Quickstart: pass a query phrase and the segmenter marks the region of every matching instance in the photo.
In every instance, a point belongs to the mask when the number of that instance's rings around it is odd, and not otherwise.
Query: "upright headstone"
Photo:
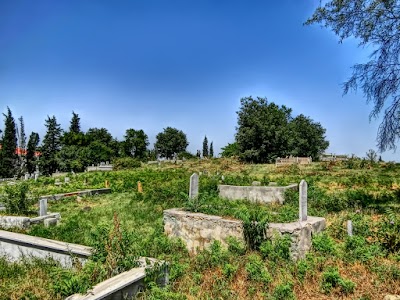
[[[142,185],[140,181],[138,181],[137,184],[138,188],[138,192],[141,193],[143,193],[143,190]]]
[[[65,177],[64,180],[65,183],[69,183],[70,179],[69,177]]]
[[[353,227],[352,222],[353,221],[349,220],[347,222],[347,232],[349,236],[353,236]]]
[[[34,175],[34,179],[36,182],[39,177],[39,174],[37,173],[35,173]]]
[[[301,180],[300,184],[299,185],[299,217],[300,221],[306,221],[307,219],[307,183],[305,180]]]
[[[199,184],[199,176],[197,173],[193,173],[190,178],[190,182],[189,197],[190,198],[192,199],[198,196]]]
[[[30,175],[28,174],[30,173],[25,173],[24,178],[26,180],[28,180]]]
[[[109,188],[110,185],[108,180],[105,180],[105,188]]]
[[[39,216],[43,216],[47,215],[47,198],[43,198],[45,199],[40,199],[39,202]]]

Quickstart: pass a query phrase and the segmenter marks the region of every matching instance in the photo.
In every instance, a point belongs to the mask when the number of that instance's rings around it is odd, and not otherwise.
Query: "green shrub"
[[[138,160],[134,158],[128,157],[125,157],[121,158],[117,158],[113,160],[113,169],[115,170],[119,170],[132,169],[141,167],[141,162]]]
[[[234,237],[229,237],[227,238],[228,250],[232,253],[238,255],[244,255],[246,251],[246,245],[241,241]]]
[[[334,255],[336,252],[336,247],[335,243],[332,238],[331,238],[324,232],[322,232],[322,233],[314,235],[312,238],[312,245],[315,250],[320,252],[324,254],[329,254]]]
[[[370,245],[364,237],[358,236],[347,236],[345,240],[345,249],[344,258],[351,261],[354,260],[359,260],[365,262],[377,256],[381,256],[385,253],[379,246],[374,244]]]
[[[238,269],[238,266],[227,263],[223,267],[222,272],[227,279],[231,280],[234,276],[236,273]]]
[[[387,209],[383,220],[379,223],[378,228],[378,237],[381,245],[385,249],[391,253],[395,253],[400,252],[400,218],[391,209]]]
[[[0,199],[6,206],[7,212],[13,214],[25,214],[29,213],[29,208],[37,201],[36,197],[28,198],[29,188],[28,184],[25,182],[14,185],[6,185],[4,189],[4,194]]]
[[[355,283],[350,280],[346,279],[343,279],[340,275],[337,268],[332,267],[328,267],[328,268],[322,275],[322,277],[321,288],[324,293],[329,294],[333,288],[338,287],[340,287],[341,292],[345,294],[349,294],[354,292],[355,287]]]
[[[252,280],[266,284],[270,283],[272,280],[272,278],[265,266],[263,261],[259,256],[255,254],[251,254],[248,258],[249,262],[248,262],[245,267],[247,272],[248,279]]]
[[[294,293],[293,292],[293,284],[289,282],[289,283],[277,285],[272,295],[272,300],[295,300],[296,298]]]
[[[264,241],[260,246],[260,251],[263,257],[275,261],[280,260],[278,259],[289,260],[290,258],[290,253],[291,239],[290,235],[286,234],[287,235],[277,236],[274,237],[270,240]]]

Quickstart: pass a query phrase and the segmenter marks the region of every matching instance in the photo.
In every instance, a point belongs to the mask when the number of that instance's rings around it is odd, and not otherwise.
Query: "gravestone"
[[[347,232],[349,236],[353,236],[353,227],[352,222],[353,221],[349,220],[347,222]]]
[[[253,181],[252,184],[252,186],[261,186],[261,182],[259,181]]]
[[[34,179],[36,182],[39,177],[39,174],[37,173],[35,173],[34,175]]]
[[[138,181],[137,184],[138,188],[138,192],[141,193],[143,193],[143,190],[142,185],[140,181]]]
[[[193,173],[190,178],[190,182],[189,197],[190,198],[192,199],[198,196],[199,182],[199,176],[197,173]]]
[[[30,175],[28,174],[30,173],[25,173],[24,178],[26,180],[28,180]]]
[[[307,183],[305,180],[301,180],[300,184],[299,185],[299,217],[300,221],[306,221],[307,219]]]
[[[40,199],[39,202],[39,216],[43,216],[47,215],[47,198],[43,198],[45,199]]]
[[[70,179],[69,177],[65,177],[64,181],[65,183],[69,183]]]

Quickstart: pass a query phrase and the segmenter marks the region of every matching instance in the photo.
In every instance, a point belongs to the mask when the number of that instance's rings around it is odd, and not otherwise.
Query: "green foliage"
[[[325,129],[318,123],[313,122],[310,118],[300,115],[293,119],[291,115],[292,110],[284,105],[280,107],[272,102],[268,103],[267,99],[258,97],[254,99],[251,97],[241,98],[241,106],[238,112],[238,124],[236,136],[236,140],[241,159],[248,162],[259,163],[274,162],[276,158],[286,156],[290,154],[306,156],[311,156],[315,159],[327,148],[329,144],[325,139]]]
[[[380,243],[384,249],[392,253],[400,252],[400,218],[395,214],[393,210],[389,209],[386,209],[386,213],[383,220],[379,223],[378,236]]]
[[[7,212],[13,214],[19,214],[21,215],[29,213],[31,205],[38,199],[33,198],[35,197],[28,198],[29,187],[27,183],[23,182],[15,185],[6,185],[4,191],[4,195],[0,198],[2,202],[6,205]]]
[[[234,237],[229,237],[227,238],[228,250],[232,253],[238,255],[244,255],[246,251],[246,245],[241,241]]]
[[[222,147],[222,151],[221,156],[223,157],[227,157],[238,156],[240,153],[237,142],[233,142],[235,143],[228,143],[228,145],[224,147]]]
[[[340,287],[341,292],[344,294],[350,294],[354,292],[355,286],[355,282],[354,284],[351,280],[345,279],[343,279],[340,275],[337,268],[329,267],[322,275],[322,277],[321,288],[324,293],[329,294],[332,290],[332,289],[336,287]]]
[[[358,236],[350,236],[346,237],[345,244],[345,251],[344,258],[351,261],[353,260],[357,260],[365,262],[379,256],[383,256],[384,252],[379,246],[379,245],[367,243],[364,237]]]
[[[203,142],[203,146],[202,155],[203,157],[207,157],[209,156],[208,141],[207,137],[205,135]]]
[[[339,38],[341,42],[347,38],[356,38],[364,49],[371,46],[372,53],[368,58],[368,62],[361,64],[356,64],[353,68],[353,74],[344,85],[344,94],[361,89],[367,102],[373,102],[374,106],[370,117],[377,118],[384,107],[385,108],[383,120],[378,130],[378,145],[380,152],[390,149],[395,149],[399,136],[400,117],[398,117],[400,111],[398,90],[399,86],[399,63],[398,59],[399,47],[398,39],[400,24],[398,1],[344,0],[331,0],[318,7],[311,18],[307,20],[306,24],[319,24],[332,30]],[[393,99],[391,104],[384,103],[389,99]]]
[[[233,265],[229,263],[226,263],[223,267],[222,272],[227,279],[230,280],[234,277],[238,269],[238,265]]]
[[[117,158],[113,160],[113,169],[115,170],[119,170],[132,169],[141,167],[141,162],[138,160],[134,158],[129,157],[126,157],[122,158]]]
[[[0,177],[5,178],[11,178],[16,174],[17,170],[16,168],[17,164],[17,154],[16,156],[17,141],[16,124],[11,111],[9,107],[7,107],[7,114],[3,114],[4,118],[5,118],[4,123],[4,131],[1,142],[0,157]]]
[[[212,158],[214,157],[214,153],[213,142],[210,143],[209,153],[209,157]]]
[[[272,295],[272,300],[284,300],[282,299],[289,300],[296,300],[296,297],[294,293],[293,292],[293,285],[290,281],[289,283],[277,285]]]
[[[157,149],[157,153],[162,157],[169,158],[173,158],[174,153],[178,154],[179,153],[185,151],[188,144],[186,136],[182,131],[172,127],[164,128],[164,131],[157,134],[156,139],[155,148]]]
[[[42,145],[40,149],[41,153],[40,160],[41,171],[46,175],[50,175],[54,173],[59,168],[60,162],[57,155],[61,148],[61,135],[62,131],[59,123],[58,124],[55,116],[51,117],[50,119],[49,115],[45,122],[45,124],[47,131],[44,137]]]
[[[266,284],[270,283],[272,280],[272,278],[270,274],[266,268],[263,261],[259,256],[255,254],[252,254],[248,256],[248,262],[245,267],[247,274],[248,279],[256,281],[261,283]]]
[[[149,145],[147,133],[146,135],[143,130],[141,130],[127,129],[124,137],[125,139],[123,143],[123,146],[125,155],[129,156],[134,158],[141,159],[145,158],[147,153],[147,146]]]
[[[278,261],[279,259],[288,260],[290,259],[290,253],[291,239],[290,235],[285,234],[287,235],[278,236],[274,236],[271,240],[269,240],[262,242],[259,249],[263,257],[273,261]]]
[[[261,210],[253,209],[251,210],[243,209],[236,212],[236,217],[242,220],[243,224],[243,228],[245,240],[247,245],[249,249],[253,250],[257,250],[260,246],[262,242],[266,240],[266,230],[268,227],[270,216]]]
[[[315,250],[320,252],[324,254],[327,254],[334,255],[337,251],[335,243],[332,238],[328,236],[325,232],[322,232],[322,233],[314,235],[312,239],[312,245]]]
[[[27,149],[26,160],[27,170],[29,174],[32,174],[35,170],[37,161],[36,160],[35,155],[40,140],[39,138],[39,134],[34,132],[33,131],[30,135],[28,142]]]

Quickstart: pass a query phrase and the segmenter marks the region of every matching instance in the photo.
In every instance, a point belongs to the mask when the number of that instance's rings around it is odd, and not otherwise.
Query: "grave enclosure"
[[[229,219],[217,216],[188,212],[181,209],[170,209],[164,211],[164,230],[166,235],[175,238],[181,238],[189,251],[194,254],[199,250],[209,247],[215,240],[220,241],[223,246],[227,247],[227,241],[228,237],[234,237],[240,241],[245,242],[243,225],[240,220]],[[326,226],[325,218],[308,216],[307,213],[307,184],[303,179],[299,186],[299,220],[295,222],[285,223],[270,223],[265,229],[266,237],[272,239],[286,234],[290,235],[291,242],[290,251],[290,255],[292,260],[304,258],[306,253],[310,250],[312,235],[322,231]],[[198,178],[197,174],[193,174],[190,179],[190,197],[198,194]]]

